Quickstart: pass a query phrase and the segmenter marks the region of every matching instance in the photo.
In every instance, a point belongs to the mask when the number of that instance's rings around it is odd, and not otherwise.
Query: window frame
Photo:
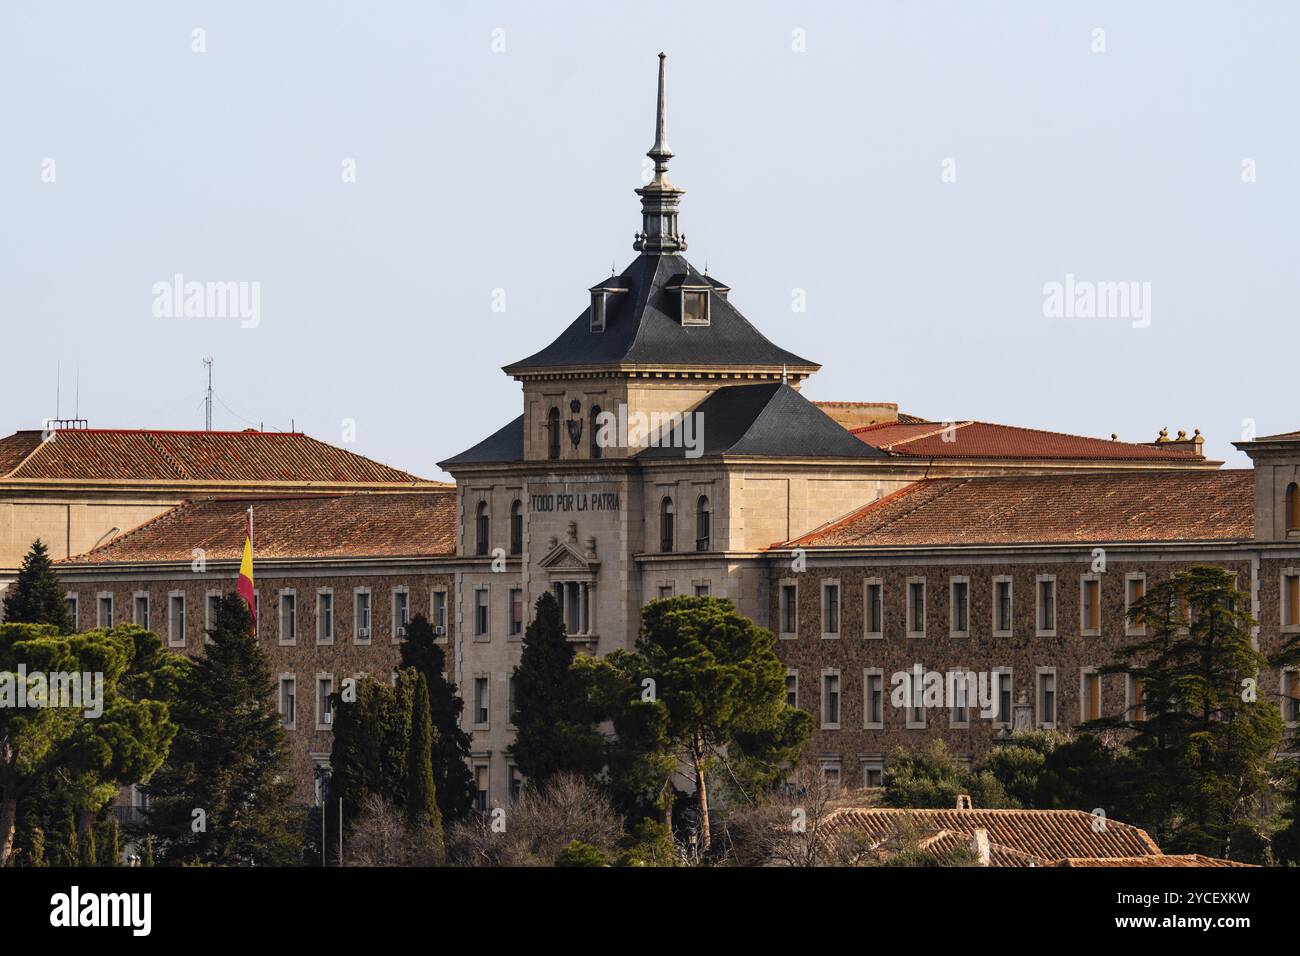
[[[787,578],[779,580],[778,587],[778,638],[786,640],[798,639],[799,618],[798,597],[799,589],[798,580]],[[784,630],[789,616],[793,615],[793,630]],[[787,601],[787,588],[792,589],[791,599]]]
[[[822,669],[820,677],[820,729],[824,731],[840,730],[842,726],[843,714],[843,682],[841,672],[839,668],[830,667]],[[828,681],[834,681],[833,697],[835,710],[833,721],[829,719],[830,715],[828,707],[832,699],[832,694]]]
[[[355,645],[368,645],[372,643],[374,626],[374,602],[372,589],[368,586],[358,586],[353,589],[353,639]],[[365,611],[363,615],[361,598],[365,596]],[[364,626],[365,634],[360,633]],[[363,616],[366,621],[362,623]]]
[[[840,638],[841,634],[843,611],[840,579],[836,578],[824,579],[820,582],[821,628],[821,636],[823,640]],[[831,601],[828,596],[832,591],[834,595],[833,610]],[[828,625],[834,623],[834,630],[829,629]],[[827,620],[833,616],[834,620]]]
[[[1059,687],[1057,677],[1057,668],[1053,666],[1038,666],[1035,671],[1035,726],[1043,730],[1056,730],[1059,720]],[[1050,720],[1047,719],[1047,710],[1045,704],[1044,678],[1050,678],[1051,682],[1050,692],[1051,698]]]
[[[1103,596],[1101,575],[1093,572],[1080,575],[1079,589],[1080,635],[1084,637],[1098,637],[1102,635]],[[1094,590],[1091,585],[1095,585],[1095,605],[1089,592]],[[1095,620],[1089,621],[1095,609]]]
[[[968,638],[971,634],[971,592],[969,575],[954,575],[949,577],[949,638]],[[957,591],[960,586],[964,592],[961,602],[965,628],[958,628],[958,608]]]
[[[1145,572],[1128,572],[1125,576],[1125,590],[1124,594],[1125,606],[1125,636],[1145,636],[1146,632],[1145,623],[1134,624],[1130,615],[1131,608],[1146,595],[1147,576]],[[1141,593],[1133,594],[1133,584],[1140,585]]]
[[[296,588],[280,588],[277,593],[277,638],[279,646],[297,646],[297,617]],[[288,618],[290,624],[291,636],[285,639],[286,607],[286,598],[288,598],[291,613]]]
[[[883,730],[885,726],[886,704],[885,674],[883,668],[877,667],[863,668],[863,730]],[[872,720],[873,712],[871,696],[873,678],[879,680],[879,720]]]
[[[928,614],[928,583],[925,576],[909,576],[905,581],[906,627],[906,638],[911,639],[921,639],[926,637],[926,618]],[[915,619],[916,603],[914,597],[914,588],[916,584],[920,586],[921,601],[920,606],[921,615],[920,628],[917,628]]]
[[[1035,637],[1056,637],[1058,632],[1059,616],[1057,578],[1056,574],[1038,574],[1035,579]],[[1048,622],[1046,614],[1048,605],[1044,600],[1044,584],[1050,585],[1051,627],[1047,626]]]
[[[187,642],[185,630],[186,618],[186,593],[182,590],[176,589],[168,592],[167,614],[168,642],[169,647],[185,647]],[[180,620],[178,629],[175,613],[176,603],[179,599]],[[179,637],[175,633],[179,629]]]
[[[1014,616],[1015,610],[1014,579],[1013,575],[995,575],[992,580],[992,613],[991,630],[992,636],[1005,638],[1014,636]],[[1005,622],[1000,620],[1002,605],[1000,591],[1004,584],[1007,592],[1007,612]],[[1006,627],[999,627],[1001,623],[1006,623]]]
[[[884,585],[883,579],[879,577],[869,577],[864,580],[863,589],[863,618],[864,640],[880,640],[884,638],[885,618]],[[878,608],[879,613],[876,630],[871,628],[873,613]],[[873,588],[875,592],[875,600],[872,596]]]

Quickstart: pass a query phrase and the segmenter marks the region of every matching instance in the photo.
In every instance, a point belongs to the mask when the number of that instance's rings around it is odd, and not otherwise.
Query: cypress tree
[[[571,667],[575,657],[574,647],[568,642],[559,604],[552,593],[546,592],[536,602],[534,619],[527,627],[523,641],[520,664],[514,669],[516,738],[510,752],[520,772],[532,782],[541,782],[560,772],[571,772],[586,776],[598,774],[604,765],[604,740],[594,726],[600,718],[589,698],[588,687],[579,672]]]
[[[73,815],[68,816],[64,839],[61,849],[60,864],[64,866],[78,866],[81,857],[75,819]]]
[[[433,730],[429,707],[429,693],[423,677],[417,675],[412,703],[412,712],[407,765],[407,787],[406,808],[408,823],[417,826],[428,825],[441,836],[441,823],[432,768]]]
[[[107,855],[103,865],[110,867],[116,867],[120,865],[121,858],[120,837],[120,830],[118,818],[114,815],[109,818],[107,830]]]
[[[196,660],[172,713],[180,727],[166,763],[150,782],[149,828],[160,835],[165,860],[194,861],[224,865],[285,865],[298,861],[299,845],[285,731],[276,705],[268,661],[255,636],[249,606],[237,595],[231,592],[220,599],[205,656]]]
[[[448,823],[466,818],[474,806],[474,786],[470,762],[471,738],[460,726],[464,700],[456,693],[456,685],[444,677],[445,653],[437,643],[432,625],[423,615],[416,615],[408,626],[406,637],[400,648],[401,668],[414,668],[424,677],[428,690],[430,712],[434,731],[432,762],[439,809],[443,820]]]
[[[38,826],[32,828],[28,853],[28,860],[27,865],[31,867],[47,867],[45,840],[44,831]]]
[[[80,865],[84,867],[94,867],[98,865],[97,846],[93,821],[86,826],[80,842],[80,848],[81,852]]]
[[[155,864],[152,834],[146,834],[145,847],[143,861],[143,865],[147,867],[153,867]]]
[[[38,537],[25,557],[13,588],[13,593],[4,599],[4,620],[15,623],[52,624],[63,634],[71,633],[75,628],[67,607],[64,588],[60,583],[44,543]]]

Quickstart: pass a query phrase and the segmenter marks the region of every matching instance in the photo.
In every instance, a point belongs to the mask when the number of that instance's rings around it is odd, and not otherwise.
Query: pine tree
[[[445,654],[437,642],[432,625],[423,615],[416,615],[408,626],[406,637],[400,648],[401,668],[415,668],[424,678],[428,689],[430,712],[434,730],[432,764],[441,818],[447,824],[466,818],[474,806],[474,783],[470,763],[471,737],[460,727],[464,701],[457,693],[455,685],[444,676]]]
[[[516,740],[509,750],[519,771],[533,783],[540,783],[560,772],[570,772],[592,777],[601,771],[604,761],[604,740],[595,727],[600,715],[590,702],[587,685],[580,671],[571,667],[575,657],[574,647],[568,642],[558,602],[549,591],[536,601],[534,620],[527,627],[523,641],[520,663],[514,670]]]
[[[434,734],[429,707],[429,693],[423,677],[417,675],[414,692],[407,764],[407,787],[406,810],[408,824],[412,826],[430,826],[441,837],[441,822],[432,767],[433,738]]]
[[[64,634],[72,633],[75,628],[67,607],[64,587],[60,583],[44,543],[38,537],[24,559],[11,594],[4,599],[4,620],[16,623],[51,624]]]
[[[285,865],[298,861],[299,840],[292,805],[293,794],[286,737],[274,699],[274,691],[267,658],[256,639],[248,606],[240,596],[230,592],[219,601],[206,654],[195,662],[180,700],[172,708],[179,727],[168,761],[148,785],[152,803],[148,815],[150,830],[161,838],[163,857],[169,861],[192,861],[226,865]]]
[[[1282,738],[1282,718],[1274,703],[1257,700],[1257,679],[1269,661],[1253,647],[1248,596],[1236,588],[1233,575],[1220,567],[1198,566],[1176,573],[1152,588],[1130,610],[1131,618],[1146,629],[1145,637],[1118,650],[1115,663],[1103,669],[1104,673],[1126,674],[1141,682],[1144,709],[1143,720],[1132,714],[1092,722],[1097,729],[1120,728],[1133,733],[1128,746],[1142,772],[1134,782],[1134,800],[1143,824],[1167,851],[1232,857],[1238,838],[1249,836],[1251,804],[1272,785],[1273,756]]]

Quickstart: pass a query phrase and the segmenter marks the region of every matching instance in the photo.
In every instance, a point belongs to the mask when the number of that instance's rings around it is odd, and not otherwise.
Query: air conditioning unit
[[[397,628],[397,637],[405,637],[406,633],[406,626],[402,625]]]
[[[358,628],[358,636],[361,638],[369,638],[370,634],[370,630],[369,627],[363,627]]]
[[[434,634],[438,637],[445,636],[446,633],[446,629],[444,625],[438,625],[434,627]]]

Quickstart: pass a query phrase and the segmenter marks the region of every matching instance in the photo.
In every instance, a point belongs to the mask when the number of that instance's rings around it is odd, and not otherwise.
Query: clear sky
[[[652,144],[656,53],[668,51],[668,130],[690,259],[733,287],[732,300],[775,343],[824,364],[804,392],[813,399],[895,401],[914,415],[988,420],[1145,442],[1163,427],[1203,430],[1210,455],[1246,465],[1230,445],[1253,419],[1260,434],[1299,428],[1296,213],[1300,210],[1299,3],[838,2],[634,3],[5,2],[0,9],[0,305],[3,310],[2,433],[53,417],[58,366],[68,418],[79,373],[81,414],[95,427],[203,427],[204,355],[215,358],[216,428],[291,427],[339,444],[354,421],[352,450],[424,475],[521,412],[520,389],[499,368],[540,348],[586,307],[586,288],[633,257],[643,154]],[[155,317],[155,284],[179,273],[187,280],[260,283],[260,320]],[[1150,283],[1150,320],[1046,317],[1044,284],[1079,280]]]

